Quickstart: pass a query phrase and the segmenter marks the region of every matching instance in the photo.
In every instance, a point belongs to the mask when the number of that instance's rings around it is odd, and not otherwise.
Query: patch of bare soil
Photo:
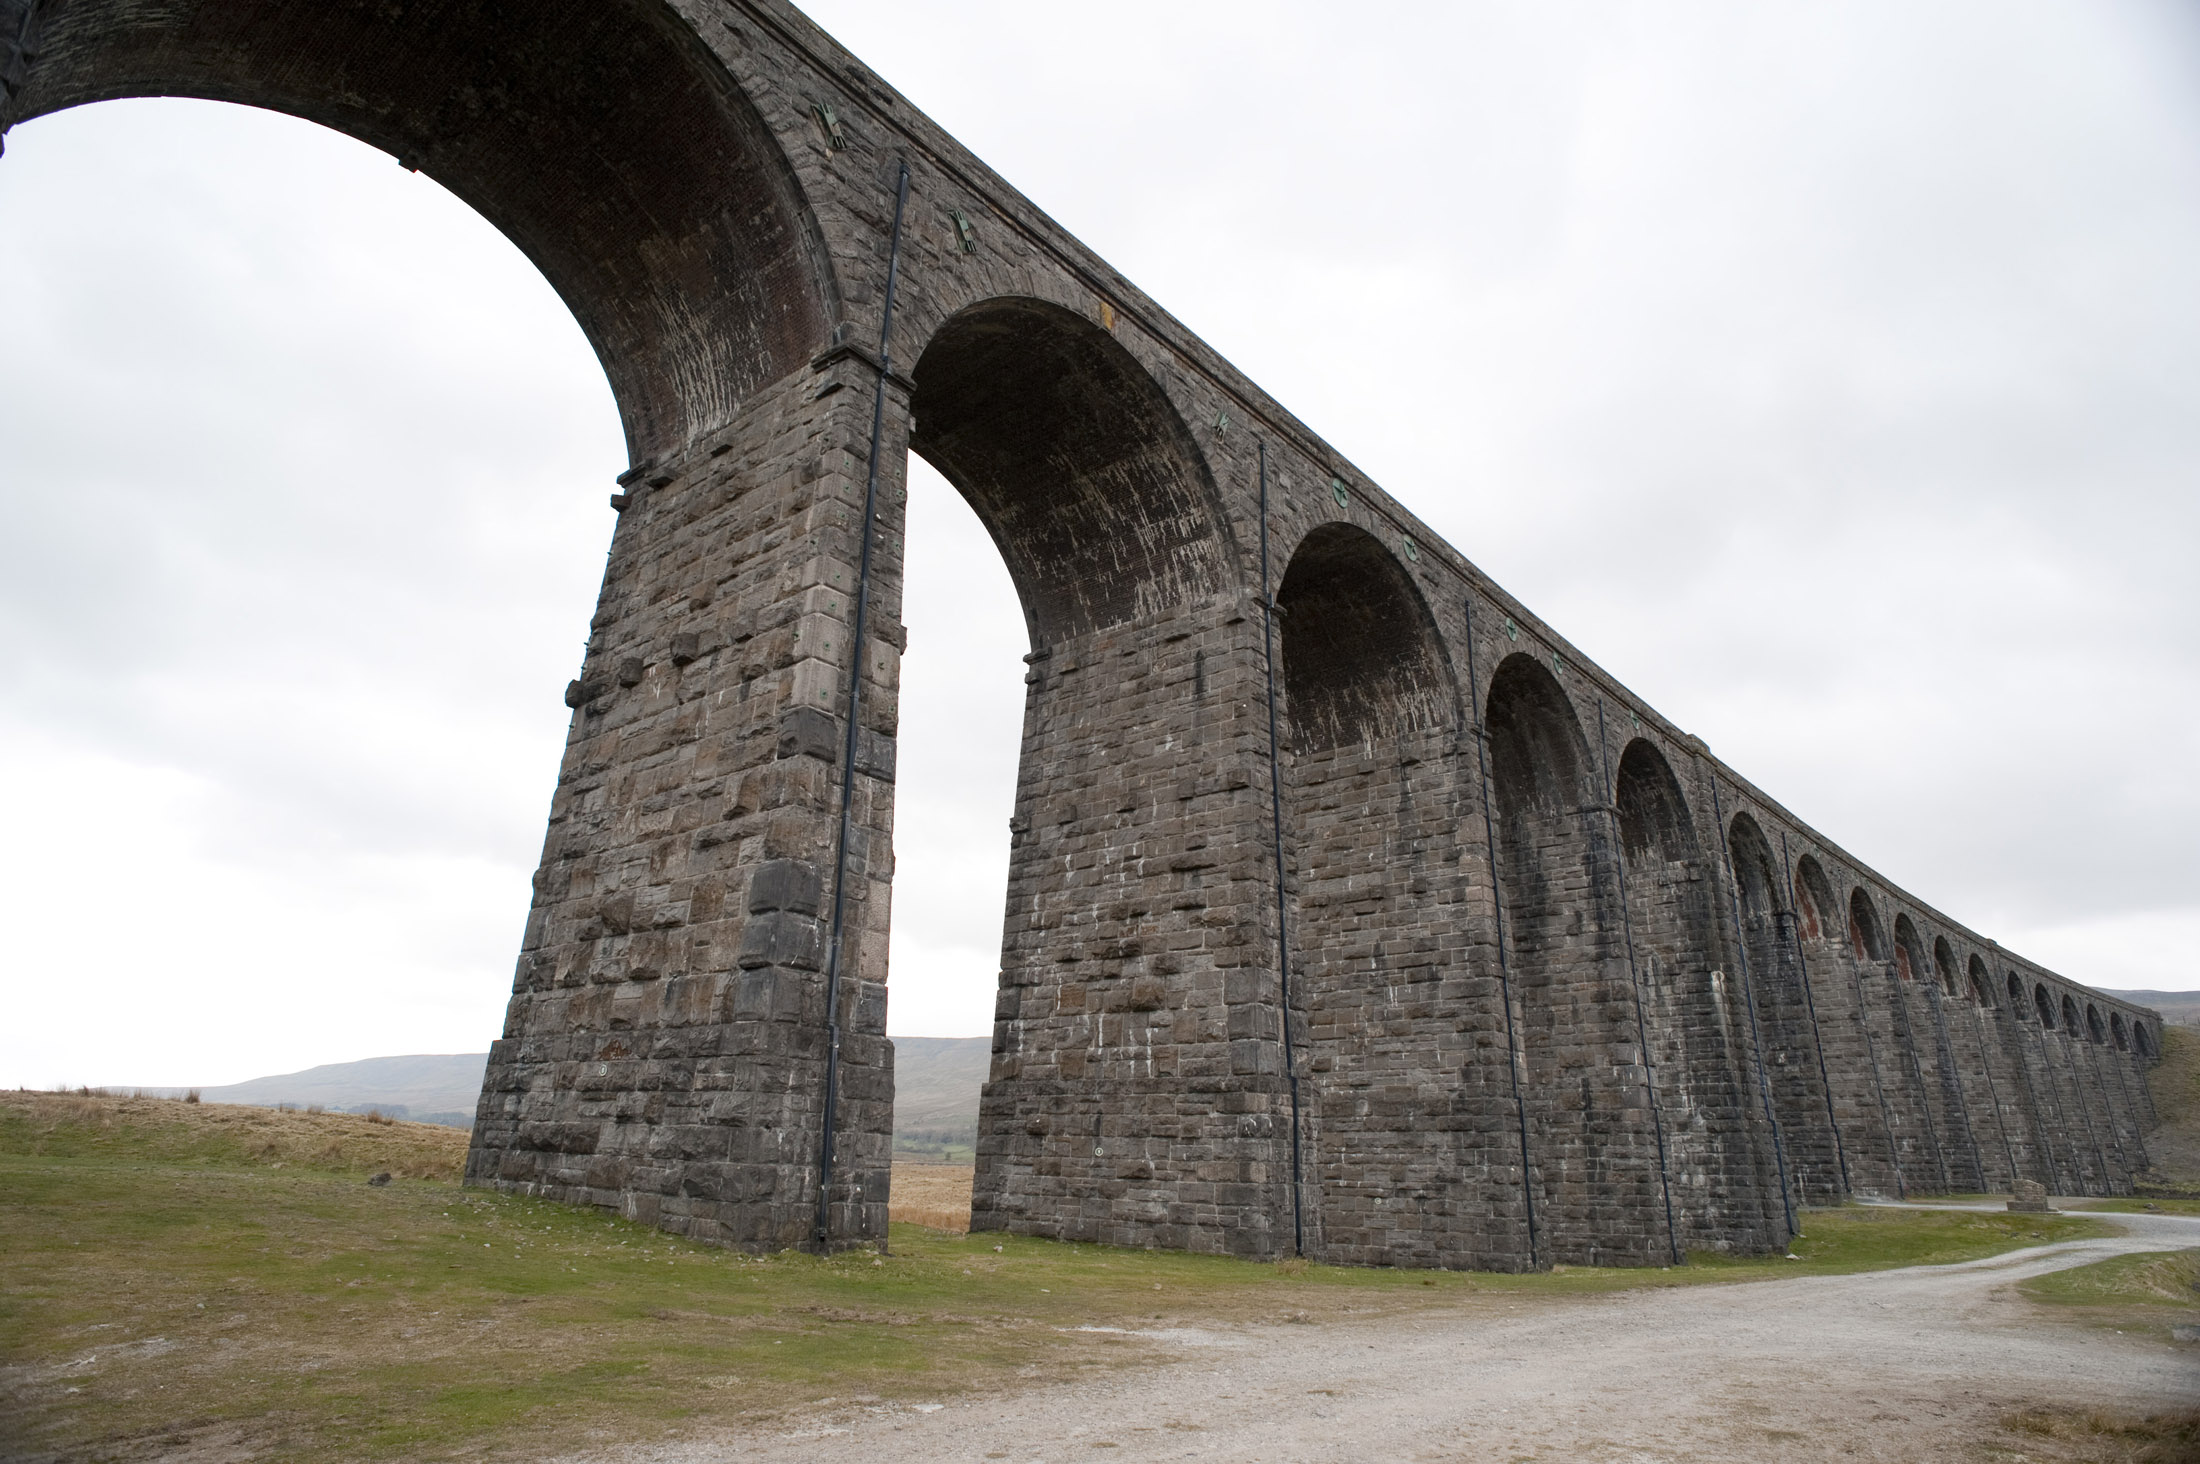
[[[1354,1464],[1373,1459],[1472,1461],[1751,1461],[1755,1464],[1817,1464],[1821,1461],[2100,1460],[2147,1464],[2190,1459],[2191,1414],[2200,1395],[2200,1345],[2067,1323],[2016,1292],[2017,1281],[2133,1251],[2200,1247],[2200,1218],[2119,1215],[2128,1235],[2045,1247],[1955,1266],[1563,1299],[1484,1299],[1468,1312],[1437,1310],[1374,1324],[1258,1326],[1142,1334],[1169,1347],[1174,1361],[1129,1375],[946,1403],[924,1413],[901,1406],[819,1408],[782,1431],[588,1455],[593,1464],[704,1464],[720,1460],[932,1464],[973,1459],[1029,1461],[1185,1459]]]
[[[892,1168],[889,1207],[889,1220],[960,1234],[969,1231],[974,1165],[919,1164],[897,1159]]]

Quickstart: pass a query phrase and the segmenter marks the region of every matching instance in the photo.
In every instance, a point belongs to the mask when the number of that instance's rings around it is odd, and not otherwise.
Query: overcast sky
[[[852,49],[1621,679],[1858,857],[2004,944],[2095,985],[2200,988],[2200,492],[2200,23],[2171,0],[1842,5],[1065,5],[822,0],[809,10]],[[110,103],[18,126],[0,163],[0,756],[15,770],[1,855],[0,1083],[214,1083],[380,1053],[479,1050],[497,1033],[611,517],[604,500],[624,462],[613,402],[585,340],[540,276],[477,216],[383,154],[297,121],[208,103]],[[924,474],[913,488],[892,1030],[975,1035],[990,1018],[1025,644],[1005,572],[953,491]]]

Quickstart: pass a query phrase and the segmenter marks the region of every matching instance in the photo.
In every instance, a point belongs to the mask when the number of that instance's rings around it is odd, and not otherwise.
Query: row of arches
[[[1973,954],[1961,976],[1949,937],[1926,941],[1906,911],[1887,921],[1862,883],[1842,902],[1818,857],[1778,849],[1749,811],[1720,812],[1715,772],[1698,792],[1720,830],[1705,841],[1676,770],[1651,737],[1626,737],[1615,760],[1603,718],[1592,740],[1563,684],[1540,657],[1513,651],[1498,662],[1481,705],[1503,994],[1519,1081],[1520,1171],[1544,1259],[1650,1259],[1661,1238],[1673,1250],[1782,1243],[1796,1204],[1833,1201],[1859,1190],[1892,1194],[2004,1188],[2022,1176],[2087,1192],[2125,1187],[2140,1159],[2147,1100],[2126,1067],[2106,1068],[2081,1052],[2026,1043],[2025,1028],[1996,1020],[1985,958]],[[1400,805],[1413,776],[1387,773],[1365,754],[1387,738],[1402,753],[1436,712],[1425,667],[1441,662],[1434,648],[1355,656],[1342,635],[1328,638],[1317,657],[1293,658],[1308,641],[1287,624],[1283,643],[1297,770],[1334,802],[1338,742],[1358,743],[1357,776]],[[2153,1050],[2144,1024],[2065,995],[2060,1013],[2042,1004],[2031,1024],[2144,1060]],[[1361,1259],[1381,1255],[1380,1237],[1362,1231],[1338,1248]],[[1385,707],[1381,666],[1415,667]],[[1318,968],[1324,921],[1318,909],[1301,914]],[[1430,617],[1373,620],[1395,641]],[[1339,663],[1353,668],[1348,688],[1323,676]],[[1348,1131],[1363,1158],[1371,1137],[1362,1122]],[[1351,1168],[1339,1153],[1324,1174]]]

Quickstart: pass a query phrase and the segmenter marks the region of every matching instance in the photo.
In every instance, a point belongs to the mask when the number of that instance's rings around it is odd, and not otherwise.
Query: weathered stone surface
[[[1781,1248],[1796,1203],[2038,1184],[2062,1193],[2123,1191],[2143,1164],[2158,1021],[2013,956],[1880,878],[1752,787],[1594,665],[793,10],[772,0],[620,0],[552,7],[421,0],[355,8],[286,0],[75,0],[48,8],[38,54],[0,101],[0,122],[116,95],[209,95],[293,112],[381,145],[479,207],[544,269],[603,356],[633,451],[589,646],[564,698],[573,715],[507,1014],[479,1104],[469,1181],[606,1207],[703,1240],[757,1248],[883,1241],[893,1078],[886,1017],[905,456],[933,461],[985,519],[1019,588],[1031,641],[990,1082],[984,1092],[973,1220],[980,1229],[1261,1256],[1293,1250],[1351,1263],[1520,1269],[1561,1262],[1664,1263],[1688,1248]],[[877,358],[898,167],[910,167],[889,374]],[[879,496],[862,583],[874,411]],[[835,900],[844,932],[836,990],[828,973]],[[1272,615],[1280,736],[1268,735]],[[819,1206],[827,1126],[835,1165]],[[850,677],[864,689],[851,744]]]

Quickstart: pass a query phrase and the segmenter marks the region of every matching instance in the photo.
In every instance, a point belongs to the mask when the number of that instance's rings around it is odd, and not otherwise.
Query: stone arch
[[[1124,1184],[1119,1158],[1170,1101],[1171,1074],[1156,1073],[1151,1052],[1193,1021],[1156,993],[1193,991],[1218,978],[1197,929],[1215,859],[1191,852],[1240,837],[1222,799],[1193,808],[1152,790],[1172,789],[1201,739],[1258,692],[1241,633],[1201,609],[1235,587],[1236,561],[1211,473],[1182,419],[1152,375],[1113,334],[1075,311],[1035,298],[1002,295],[961,309],[929,331],[910,371],[910,451],[933,465],[974,509],[1009,569],[1032,645],[1003,924],[993,1070],[981,1097],[981,1133],[1010,1136],[980,1149],[973,1191],[974,1227],[1132,1244],[1185,1244],[1191,1228],[1168,1212],[1166,1184]],[[1277,1147],[1261,1223],[1289,1225],[1289,1148]],[[1166,855],[1126,870],[1119,851],[1149,840]]]
[[[2141,1058],[2150,1060],[2155,1056],[2156,1044],[2147,1023],[2135,1020],[2132,1024],[2131,1031],[2133,1046]]]
[[[808,363],[829,341],[837,307],[826,255],[788,163],[761,118],[718,61],[671,9],[637,0],[578,6],[499,5],[486,0],[424,0],[395,24],[383,6],[270,5],[247,0],[145,6],[128,0],[76,0],[44,9],[42,48],[21,97],[23,119],[112,98],[183,96],[255,106],[304,118],[383,149],[450,189],[514,242],[556,288],[594,346],[612,387],[636,464],[667,455],[729,420],[744,398]]]
[[[1887,946],[1872,901],[1861,887],[1856,887],[1850,896],[1848,935],[1851,952],[1858,961],[1876,964],[1887,960]]]
[[[1914,924],[1906,913],[1898,913],[1894,923],[1894,955],[1898,977],[1905,981],[1914,981],[1924,964],[1920,940]]]
[[[1234,582],[1229,538],[1206,460],[1158,384],[1110,332],[1068,309],[1035,299],[1011,297],[983,301],[956,314],[933,331],[914,367],[912,450],[927,460],[970,502],[1002,553],[1019,592],[1034,650],[1041,650],[1223,591]]]
[[[1991,976],[1982,959],[1975,955],[1968,962],[1967,973],[1972,999],[1982,1009],[1993,1010],[1996,1006],[1991,991]]]
[[[1441,985],[1459,973],[1412,933],[1432,905],[1461,896],[1438,872],[1456,866],[1453,729],[1458,700],[1433,618],[1399,561],[1378,539],[1352,524],[1328,521],[1292,546],[1276,592],[1285,794],[1295,877],[1294,964],[1309,1070],[1301,1089],[1314,1123],[1311,1202],[1318,1211],[1322,1255],[1350,1263],[1523,1265],[1528,1260],[1514,1235],[1474,1228],[1465,1217],[1489,1212],[1491,1163],[1517,1170],[1518,1156],[1455,1118],[1468,1092],[1510,1077],[1486,1066],[1465,1071],[1446,1043],[1462,1019],[1457,989]],[[1415,1207],[1399,1206],[1394,1185],[1402,1175],[1419,1175]],[[1401,1103],[1401,1076],[1442,1072],[1446,1080],[1416,1082]],[[1516,1177],[1505,1200],[1519,1202]]]
[[[1768,1192],[1776,1194],[1783,1164],[1795,1191],[1808,1202],[1832,1202],[1843,1192],[1810,1016],[1790,951],[1781,937],[1779,896],[1783,883],[1769,842],[1753,815],[1739,811],[1728,821],[1727,842],[1740,897],[1742,947],[1758,1020],[1755,1030],[1735,1036],[1753,1040],[1759,1050],[1751,1061],[1763,1065],[1757,1073],[1745,1073],[1753,1115],[1761,1124],[1767,1091],[1780,1133],[1765,1136],[1780,1149],[1764,1157]]]
[[[2107,1041],[2107,1031],[2098,1007],[2088,1002],[2085,1012],[2085,1030],[2090,1041],[2105,1045]]]
[[[1589,1262],[1652,1258],[1665,1249],[1626,1219],[1623,1205],[1662,1205],[1654,1129],[1643,1106],[1644,1075],[1631,1064],[1639,1049],[1617,903],[1617,866],[1600,822],[1590,820],[1596,766],[1567,693],[1546,664],[1519,651],[1501,661],[1489,682],[1484,713],[1497,832],[1496,870],[1511,953],[1538,1212],[1548,1242],[1546,1260]],[[1591,1203],[1584,1188],[1593,1176],[1607,1188],[1607,1200]]]
[[[1631,857],[1656,858],[1668,863],[1682,863],[1697,856],[1699,843],[1680,786],[1663,754],[1648,739],[1638,737],[1628,743],[1619,759],[1615,795],[1623,846]]]
[[[1978,1190],[1988,1185],[1972,1139],[1959,1066],[1940,1002],[1952,974],[1952,951],[1944,962],[1945,939],[1936,942],[1932,968],[1927,967],[1923,938],[1909,912],[1899,912],[1893,921],[1894,949],[1898,980],[1890,996],[1895,1004],[1896,1030],[1928,1143],[1939,1169],[1952,1185],[1969,1165]]]
[[[1276,593],[1284,701],[1293,750],[1301,753],[1369,744],[1445,725],[1456,702],[1435,623],[1404,567],[1376,537],[1353,525],[1332,521],[1309,532],[1294,549]]]
[[[2040,1025],[2044,1030],[2053,1030],[2057,1026],[2052,999],[2045,984],[2036,984],[2033,995],[2034,1005]]]
[[[1827,937],[1827,918],[1836,907],[1830,884],[1819,862],[1813,856],[1806,854],[1797,861],[1794,881],[1799,929],[1804,939],[1816,941]]]
[[[2109,1020],[2109,1029],[2114,1047],[2120,1052],[2128,1052],[2130,1048],[2129,1036],[2123,1016],[2118,1012],[2111,1012]]]
[[[2024,1021],[2030,1017],[2030,1004],[2027,1000],[2020,977],[2013,971],[2007,974],[2006,987],[2010,1010],[2017,1020]]]
[[[1935,969],[1944,992],[1950,996],[1959,995],[1961,988],[1952,947],[1944,936],[1939,936],[1933,942],[1933,958]]]
[[[2067,992],[2061,996],[2060,1005],[2061,1028],[2073,1038],[2081,1039],[2086,1035],[2077,1004]]]
[[[1754,1155],[1746,1122],[1748,1092],[1737,1073],[1728,1042],[1731,1023],[1713,974],[1717,941],[1710,886],[1703,877],[1700,844],[1682,789],[1664,755],[1652,741],[1638,737],[1626,744],[1618,761],[1614,796],[1624,862],[1629,931],[1644,1012],[1643,1046],[1655,1076],[1653,1087],[1664,1132],[1676,1231],[1682,1248],[1712,1247],[1733,1230],[1735,1207],[1757,1192]],[[1754,1208],[1741,1217],[1745,1225],[1759,1222]]]

